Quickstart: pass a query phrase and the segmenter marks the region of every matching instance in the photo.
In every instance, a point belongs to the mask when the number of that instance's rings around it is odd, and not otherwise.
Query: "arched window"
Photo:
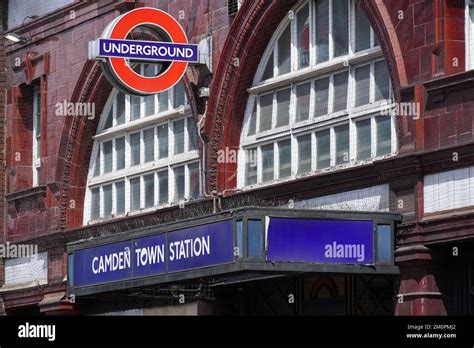
[[[115,90],[111,94],[103,110],[94,142],[89,170],[84,219],[84,224],[138,212],[142,212],[178,203],[182,200],[198,198],[200,194],[200,167],[196,125],[186,98],[183,82],[180,82],[171,89],[156,95],[141,97],[127,95]],[[150,64],[135,65],[135,70],[145,76],[155,76],[158,66]]]
[[[239,154],[238,186],[242,188],[295,178],[301,176],[358,165],[394,154],[397,150],[394,118],[391,114],[392,96],[389,75],[382,51],[365,14],[355,1],[323,0],[311,0],[300,3],[290,12],[277,29],[264,54],[251,88],[241,138],[241,150]]]

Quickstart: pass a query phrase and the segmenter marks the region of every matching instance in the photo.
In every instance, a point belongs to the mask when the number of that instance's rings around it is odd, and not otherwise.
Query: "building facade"
[[[288,0],[207,1],[203,0],[92,2],[64,0],[28,2],[10,0],[1,7],[5,31],[26,38],[22,44],[3,40],[6,78],[0,78],[6,89],[5,243],[38,245],[38,253],[30,257],[8,257],[0,266],[0,303],[5,314],[221,314],[426,315],[474,314],[474,211],[473,75],[474,61],[474,4],[468,0]],[[199,44],[204,63],[189,66],[182,81],[166,92],[145,97],[123,94],[109,83],[97,62],[88,59],[87,48],[118,15],[144,6],[158,8],[171,14],[183,27],[191,43]],[[91,279],[79,271],[79,262],[99,248],[129,244],[134,251],[144,238],[173,238],[178,233],[193,235],[201,225],[210,230],[220,222],[228,232],[231,254],[221,256],[226,263],[174,266],[170,262],[159,276]],[[279,231],[301,231],[315,221],[371,221],[372,261],[321,263],[303,255],[303,246],[275,256],[271,237]],[[165,65],[130,62],[138,75],[155,76]],[[161,40],[140,27],[128,34],[130,38]],[[205,240],[188,239],[196,255],[206,249]],[[93,274],[101,273],[99,259],[91,265]],[[218,243],[226,243],[223,232]]]

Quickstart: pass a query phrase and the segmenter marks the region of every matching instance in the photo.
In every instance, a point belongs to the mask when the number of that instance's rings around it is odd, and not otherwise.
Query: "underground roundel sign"
[[[106,27],[100,38],[89,43],[89,59],[100,60],[104,74],[115,87],[128,94],[141,95],[155,94],[169,89],[181,80],[189,63],[198,63],[198,45],[189,44],[184,30],[176,20],[167,13],[158,9],[145,7],[136,9],[119,16]],[[156,76],[146,77],[134,71],[132,62],[159,64],[161,68]],[[161,41],[132,40],[128,38],[131,31],[138,28],[146,29]]]

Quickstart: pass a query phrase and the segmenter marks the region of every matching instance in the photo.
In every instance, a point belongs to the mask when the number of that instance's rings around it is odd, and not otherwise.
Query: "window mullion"
[[[274,179],[276,179],[280,178],[280,156],[278,140],[273,143],[273,153],[274,153],[273,157],[274,167],[273,172],[274,170]]]
[[[394,153],[398,151],[398,146],[397,135],[396,128],[397,130],[396,117],[395,115],[391,115],[391,153]]]
[[[297,36],[297,17],[298,19],[297,12],[296,12],[290,20],[290,62],[291,60],[290,67],[290,71],[294,72],[298,70],[298,57]]]
[[[333,14],[332,16],[333,10],[333,0],[329,0],[329,46],[329,61],[331,61],[334,57],[334,51],[333,32]]]
[[[184,191],[184,200],[188,200],[190,197],[190,177],[188,165],[184,165],[184,182],[185,186]]]
[[[358,146],[357,137],[357,130],[356,123],[353,119],[349,119],[349,162],[356,161],[357,159],[357,150]]]
[[[317,148],[316,134],[317,133],[313,132],[311,134],[311,171],[314,172],[317,170],[317,153],[318,149]]]
[[[349,7],[349,14],[348,18],[349,22],[348,29],[349,27],[349,51],[348,49],[349,56],[352,56],[356,51],[356,24],[355,13],[355,9],[356,3],[352,0],[350,0],[348,5]]]
[[[375,101],[375,64],[373,61],[370,65],[370,71],[369,96],[369,103],[374,103]]]
[[[309,42],[310,47],[309,54],[309,63],[311,67],[315,65],[316,65],[316,38],[315,31],[316,33],[315,26],[315,7],[317,7],[313,5],[316,3],[313,0],[309,1],[309,19],[310,23],[309,28],[309,33],[310,37]]]
[[[333,167],[336,165],[336,138],[335,129],[336,128],[332,127],[330,129],[330,166]]]
[[[296,174],[297,176],[298,168],[298,145],[296,135],[295,137],[292,133],[291,138],[291,175],[293,178]]]
[[[257,150],[256,162],[257,164],[257,183],[261,183],[262,181],[263,176],[262,167],[263,164],[262,161],[261,146],[258,146],[256,150]]]
[[[377,135],[377,126],[375,117],[371,117],[371,156],[372,158],[376,156],[377,152],[377,140],[378,142]]]
[[[334,75],[330,75],[329,79],[328,94],[328,114],[329,114],[333,113],[334,107]]]

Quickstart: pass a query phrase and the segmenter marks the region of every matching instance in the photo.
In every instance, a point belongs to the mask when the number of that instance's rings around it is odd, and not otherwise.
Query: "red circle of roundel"
[[[135,73],[128,65],[125,58],[110,58],[111,67],[124,85],[139,93],[146,94],[155,94],[173,87],[180,80],[184,74],[188,64],[187,62],[172,62],[169,68],[162,74],[153,78],[148,77],[146,78]],[[151,8],[139,8],[126,13],[123,17],[118,20],[113,29],[110,36],[111,39],[125,39],[130,31],[134,28],[143,24],[150,24],[158,26],[165,30],[170,37],[173,43],[188,43],[185,32],[177,21],[167,13],[157,9]]]

